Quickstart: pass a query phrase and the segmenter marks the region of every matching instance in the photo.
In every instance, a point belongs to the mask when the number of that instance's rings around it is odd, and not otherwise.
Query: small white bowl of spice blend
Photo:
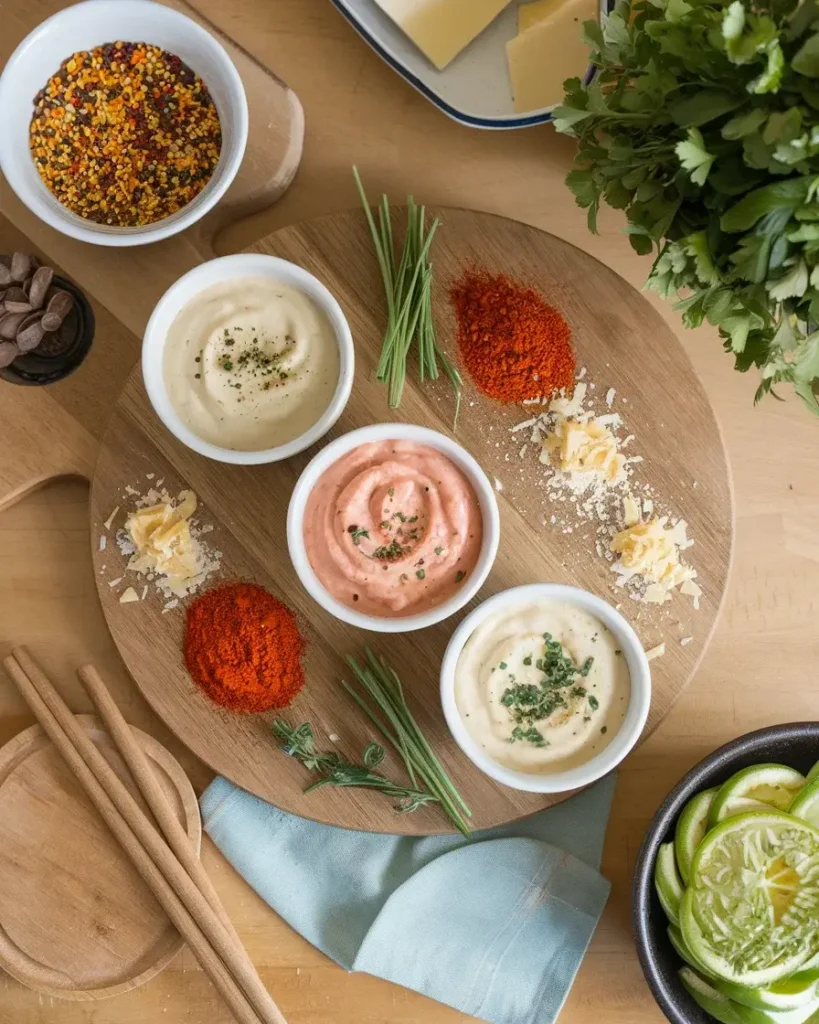
[[[112,246],[130,246],[154,242],[178,233],[197,221],[219,201],[235,178],[244,154],[248,130],[247,102],[240,76],[223,46],[205,29],[177,10],[146,0],[85,0],[46,19],[17,46],[0,77],[0,103],[5,131],[0,154],[0,168],[17,196],[42,220],[64,234],[83,241]]]

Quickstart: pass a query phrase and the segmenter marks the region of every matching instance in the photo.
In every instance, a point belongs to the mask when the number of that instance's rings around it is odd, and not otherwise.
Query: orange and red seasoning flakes
[[[222,140],[219,116],[205,83],[179,57],[145,42],[115,42],[69,56],[35,98],[29,136],[30,150],[42,180],[58,201],[78,216],[102,224],[121,227],[143,226],[164,219],[190,203],[210,180],[220,157]]]

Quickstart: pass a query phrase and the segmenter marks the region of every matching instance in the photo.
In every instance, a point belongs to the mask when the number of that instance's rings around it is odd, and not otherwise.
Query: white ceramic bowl
[[[466,617],[453,634],[443,658],[440,680],[443,711],[451,733],[462,750],[478,768],[495,780],[512,788],[529,792],[552,793],[566,792],[589,785],[614,769],[635,746],[645,726],[651,701],[651,680],[649,664],[638,636],[624,617],[604,600],[582,589],[564,585],[544,583],[521,586],[504,591],[488,599]],[[467,730],[456,704],[455,691],[455,669],[464,646],[477,627],[491,615],[510,607],[539,601],[563,602],[577,606],[597,617],[614,634],[626,658],[631,678],[631,695],[624,722],[607,747],[583,765],[562,772],[536,773],[520,772],[502,765],[486,755]]]
[[[7,63],[0,79],[0,107],[5,134],[0,151],[0,168],[17,196],[42,220],[62,233],[83,241],[110,246],[130,246],[154,242],[184,230],[199,219],[216,204],[233,181],[243,158],[248,132],[248,108],[242,80],[223,46],[206,30],[178,10],[147,0],[85,0],[46,19],[19,44]],[[222,145],[221,157],[209,182],[192,202],[176,213],[154,224],[131,228],[101,225],[77,216],[57,201],[42,182],[29,150],[29,127],[34,108],[34,97],[70,54],[115,41],[148,42],[176,55],[203,79],[211,94],[221,121]]]
[[[337,618],[359,628],[386,633],[408,632],[428,627],[444,620],[458,611],[472,599],[486,580],[496,557],[500,536],[499,514],[494,491],[488,478],[475,459],[461,446],[445,435],[422,426],[400,423],[382,423],[358,429],[337,438],[318,453],[306,467],[296,484],[288,507],[287,536],[290,557],[299,579],[312,598],[321,606]],[[391,440],[404,440],[431,447],[441,452],[462,470],[472,485],[478,498],[483,524],[483,540],[476,566],[463,587],[452,598],[425,612],[401,617],[379,617],[360,613],[334,598],[319,581],[307,557],[303,533],[303,522],[307,499],[321,476],[338,459],[363,444]]]
[[[294,263],[270,255],[247,253],[217,258],[198,266],[181,277],[164,294],[154,309],[145,330],[142,349],[142,371],[147,394],[158,417],[174,436],[199,454],[221,462],[246,465],[277,462],[293,456],[316,442],[330,430],[345,408],[352,387],[355,357],[352,337],[347,320],[335,298],[315,276]],[[243,451],[219,447],[200,438],[183,421],[172,404],[167,391],[164,372],[164,349],[169,328],[181,309],[199,293],[219,282],[249,276],[263,276],[291,286],[307,295],[327,316],[332,326],[339,349],[340,365],[339,379],[330,403],[318,421],[300,436],[285,444],[261,450]]]

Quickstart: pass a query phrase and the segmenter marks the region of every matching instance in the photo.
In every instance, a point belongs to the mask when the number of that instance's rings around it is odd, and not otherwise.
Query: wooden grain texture
[[[97,1000],[131,991],[157,974],[181,951],[182,940],[90,804],[65,762],[37,725],[17,735],[0,750],[0,965],[20,982],[45,994],[71,1000]],[[139,730],[132,731],[196,852],[201,844],[201,823],[195,794],[181,766],[159,742]],[[83,715],[77,721],[135,797],[139,792],[110,738],[95,717]]]
[[[202,15],[186,0],[162,0],[199,22],[219,37],[235,64],[245,87],[249,111],[249,133],[244,159],[235,180],[217,207],[188,231],[155,244],[113,250],[104,246],[94,246],[66,237],[38,220],[17,198],[0,175],[0,209],[36,244],[46,248],[50,259],[62,263],[81,287],[104,302],[113,290],[123,302],[117,313],[121,321],[138,333],[162,292],[183,272],[214,255],[215,236],[226,226],[279,200],[292,181],[301,160],[304,134],[304,113],[296,93],[272,71],[258,63],[244,48],[236,45],[212,20]],[[28,0],[3,9],[3,29],[0,35],[0,68],[19,41],[43,20],[67,5],[61,0]],[[55,69],[43,69],[43,82]],[[82,267],[82,274],[71,273],[74,266]]]
[[[664,1020],[642,977],[632,942],[629,918],[629,882],[642,833],[663,797],[693,763],[730,738],[761,726],[817,717],[817,700],[810,670],[819,654],[819,554],[819,449],[816,424],[793,398],[753,407],[754,373],[736,375],[712,328],[685,332],[671,306],[650,293],[646,297],[684,344],[723,425],[736,494],[737,524],[735,555],[727,597],[715,636],[694,678],[664,722],[621,769],[602,869],[614,886],[606,910],[560,1018],[560,1024],[661,1024]],[[648,261],[631,251],[619,212],[600,211],[600,235],[592,236],[563,183],[574,153],[573,141],[546,128],[514,132],[479,132],[455,125],[405,83],[360,40],[329,2],[297,0],[196,0],[197,6],[265,65],[274,68],[293,86],[304,104],[309,126],[305,157],[293,186],[270,210],[221,233],[220,251],[237,251],[282,225],[355,205],[349,164],[358,163],[370,191],[503,213],[551,231],[591,252],[639,289],[645,281]],[[49,672],[60,677],[75,710],[89,707],[74,674],[75,665],[91,660],[104,672],[128,718],[172,749],[199,790],[213,777],[151,710],[127,674],[100,611],[88,551],[90,544],[86,485],[66,480],[39,491],[0,514],[0,620],[3,624],[0,655],[9,649],[3,638],[13,636],[39,650]],[[292,1024],[466,1024],[466,1016],[390,983],[342,971],[272,913],[206,838],[202,859],[263,978]],[[48,1000],[0,973],[0,1024],[232,1024],[209,983],[186,950],[150,984],[100,1006]],[[80,373],[48,391],[94,434],[107,400],[114,400],[138,353],[138,341],[128,330],[110,329]],[[86,246],[70,259],[72,277],[94,279],[98,322],[103,303],[139,332],[151,305],[131,303],[126,285],[106,287],[93,250]],[[11,737],[32,720],[10,684],[0,681],[0,741]],[[0,243],[7,252],[20,234],[0,216]],[[30,0],[5,0],[4,19],[18,14]],[[9,33],[0,33],[0,49],[14,44]],[[0,412],[9,390],[0,388]]]
[[[531,408],[497,406],[468,387],[456,438],[503,484],[500,552],[480,599],[512,586],[537,581],[572,582],[621,603],[648,648],[665,639],[669,651],[654,667],[654,691],[649,730],[661,721],[690,677],[709,640],[726,585],[732,541],[732,505],[725,455],[712,409],[679,343],[638,293],[614,273],[560,239],[513,221],[468,211],[436,209],[443,221],[432,255],[436,273],[434,312],[441,339],[452,349],[455,327],[448,291],[467,266],[482,265],[536,287],[563,311],[571,325],[579,362],[602,395],[612,386],[633,441],[628,451],[645,456],[638,475],[651,484],[660,506],[687,520],[697,542],[691,556],[701,574],[704,595],[699,612],[680,594],[662,608],[639,605],[616,590],[608,564],[596,554],[594,527],[550,525],[550,515],[566,516],[566,508],[548,495],[533,445],[523,460],[519,451],[526,435],[509,429],[530,415]],[[223,552],[222,577],[255,579],[296,610],[308,641],[305,691],[283,715],[291,723],[312,722],[321,747],[336,733],[343,753],[357,757],[373,733],[339,684],[346,652],[357,655],[368,641],[397,667],[424,729],[471,808],[476,829],[511,821],[566,797],[519,793],[490,781],[461,754],[447,732],[438,697],[438,670],[456,619],[413,634],[375,637],[336,620],[307,597],[290,566],[285,534],[287,504],[297,476],[317,448],[294,459],[265,467],[234,467],[203,459],[174,441],[152,413],[137,370],[127,384],[104,437],[92,489],[92,537],[107,533],[103,524],[118,505],[120,527],[136,492],[149,490],[151,473],[173,494],[192,486],[202,502],[200,520],[216,527],[206,540]],[[306,774],[297,761],[283,758],[270,734],[270,716],[235,715],[215,707],[194,687],[180,659],[184,607],[167,612],[156,593],[139,604],[119,604],[119,593],[132,581],[125,573],[125,561],[111,541],[102,551],[92,542],[100,598],[114,638],[131,673],[154,709],[202,760],[237,784],[287,810],[343,827],[416,834],[443,830],[448,824],[434,807],[399,816],[373,791],[326,788],[304,796]],[[454,405],[445,380],[430,388],[409,381],[400,410],[388,411],[384,389],[374,376],[385,318],[383,296],[363,214],[355,210],[282,230],[252,248],[306,265],[337,296],[349,320],[356,344],[357,364],[353,395],[333,434],[394,417],[450,432]]]

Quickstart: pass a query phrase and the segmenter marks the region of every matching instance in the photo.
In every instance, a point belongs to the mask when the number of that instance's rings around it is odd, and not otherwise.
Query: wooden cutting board
[[[655,728],[689,680],[709,640],[725,590],[732,548],[733,510],[726,456],[713,411],[682,347],[661,318],[638,293],[612,271],[568,243],[518,222],[470,211],[444,209],[432,256],[436,274],[435,315],[444,347],[453,350],[454,320],[447,296],[449,284],[468,266],[486,266],[537,288],[564,313],[571,326],[579,363],[601,396],[614,387],[614,404],[634,438],[628,452],[644,457],[636,476],[652,485],[659,506],[687,520],[696,545],[690,553],[704,590],[700,611],[679,595],[662,608],[639,605],[615,590],[608,564],[596,554],[592,528],[564,525],[565,509],[547,497],[535,451],[521,451],[527,435],[510,431],[531,410],[497,406],[467,387],[457,438],[499,482],[502,536],[499,557],[480,598],[522,582],[572,582],[620,603],[648,648],[665,640],[667,655],[653,663],[654,695],[649,728]],[[174,441],[151,412],[137,368],[127,382],[104,435],[91,493],[92,549],[101,601],[111,632],[132,675],[155,711],[204,762],[236,783],[280,807],[314,819],[351,828],[417,834],[444,830],[447,823],[433,808],[397,816],[384,798],[368,791],[326,788],[304,796],[308,776],[300,765],[279,752],[270,734],[269,716],[238,716],[213,707],[197,690],[183,669],[180,652],[184,608],[165,613],[155,593],[139,604],[118,604],[118,594],[129,581],[112,588],[108,582],[124,574],[125,560],[112,542],[98,550],[104,523],[117,505],[125,511],[154,475],[173,493],[191,486],[202,501],[200,520],[215,527],[207,540],[223,552],[222,577],[256,579],[297,611],[308,641],[305,690],[284,716],[292,724],[310,721],[323,748],[334,733],[344,754],[358,757],[373,733],[339,685],[345,653],[357,654],[369,643],[398,669],[423,729],[473,810],[476,829],[501,824],[550,805],[562,797],[518,793],[489,781],[462,756],[447,732],[438,699],[438,671],[443,651],[457,619],[411,635],[383,636],[363,633],[331,618],[302,591],[289,562],[285,537],[286,507],[295,481],[314,451],[273,466],[235,467],[205,460]],[[252,248],[295,261],[316,274],[337,297],[350,321],[357,352],[356,378],[350,403],[333,435],[373,422],[398,419],[450,432],[454,405],[446,380],[431,388],[409,383],[401,408],[392,413],[374,375],[385,317],[382,289],[363,215],[357,210],[285,228]]]
[[[0,966],[25,985],[61,999],[96,1000],[126,992],[148,981],[163,969],[184,946],[181,939],[77,783],[70,769],[39,727],[34,726],[17,735],[0,750]],[[161,744],[138,729],[133,731],[197,852],[201,841],[201,824],[196,796],[181,766]],[[79,723],[137,799],[142,801],[128,770],[95,716],[81,715]]]

